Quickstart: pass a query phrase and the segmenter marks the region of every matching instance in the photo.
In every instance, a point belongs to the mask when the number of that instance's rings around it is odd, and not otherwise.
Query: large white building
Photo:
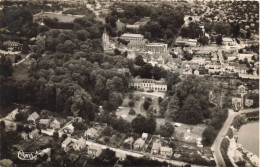
[[[136,78],[132,80],[129,84],[129,88],[138,89],[136,90],[144,89],[145,91],[149,90],[158,91],[163,91],[163,92],[167,91],[167,86],[165,82],[163,80],[157,81],[153,79],[142,79]]]
[[[109,50],[110,46],[110,43],[109,36],[106,31],[106,29],[105,27],[102,37],[102,43],[104,51]]]
[[[134,34],[128,33],[124,33],[123,36],[122,34],[120,38],[125,40],[128,41],[143,41],[144,40],[144,36],[140,34]]]
[[[146,50],[149,51],[156,53],[166,53],[167,51],[167,44],[161,43],[149,43],[147,44],[146,45]]]

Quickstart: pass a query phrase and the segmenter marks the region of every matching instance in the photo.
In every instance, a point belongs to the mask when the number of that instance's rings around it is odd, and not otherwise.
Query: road
[[[90,141],[86,141],[86,145],[93,145],[101,147],[102,149],[106,149],[108,148],[116,152],[116,153],[128,155],[135,157],[141,158],[139,157],[144,157],[144,155],[140,153],[131,151],[123,150],[118,148],[114,148],[109,146],[96,143]],[[153,156],[151,156],[149,157],[153,160],[157,160],[161,162],[166,162],[173,165],[180,167],[182,167],[182,165],[187,164],[188,164],[188,163],[180,161],[172,160],[168,160],[166,159]],[[192,167],[203,167],[205,166],[191,164]]]
[[[229,110],[228,117],[223,125],[221,130],[219,132],[211,148],[213,154],[217,167],[226,167],[226,165],[221,153],[220,148],[221,142],[222,140],[226,135],[232,123],[234,118],[238,115],[242,114],[247,113],[258,111],[259,111],[259,108],[254,108],[256,109],[251,109],[241,110],[238,112],[234,112],[233,110]]]

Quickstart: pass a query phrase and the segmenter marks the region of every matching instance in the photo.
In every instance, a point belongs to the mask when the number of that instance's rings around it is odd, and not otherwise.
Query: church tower
[[[109,36],[106,31],[106,29],[105,27],[102,37],[102,42],[104,51],[109,49],[110,45]]]

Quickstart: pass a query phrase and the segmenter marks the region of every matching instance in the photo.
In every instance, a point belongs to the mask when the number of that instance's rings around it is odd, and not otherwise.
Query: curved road
[[[219,131],[218,135],[215,140],[211,148],[216,164],[217,167],[226,167],[226,165],[221,153],[220,148],[221,142],[222,140],[226,135],[232,123],[234,118],[238,115],[242,114],[247,113],[258,111],[259,111],[259,108],[256,108],[252,109],[241,110],[238,112],[234,112],[233,110],[229,110],[228,117],[223,125],[221,130]]]

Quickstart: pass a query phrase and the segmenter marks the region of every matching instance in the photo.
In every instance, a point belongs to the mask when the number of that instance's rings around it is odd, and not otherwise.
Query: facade
[[[150,43],[146,44],[146,50],[149,51],[156,53],[166,53],[167,51],[167,46],[169,45],[162,43]]]
[[[234,46],[235,44],[234,40],[230,38],[223,38],[222,40],[222,44],[228,46]]]
[[[95,128],[92,128],[88,129],[86,132],[85,130],[84,136],[85,136],[92,139],[96,137],[98,134],[97,135],[97,130]]]
[[[106,29],[105,27],[102,37],[102,42],[104,51],[109,50],[110,46],[109,36],[106,31]]]
[[[247,93],[246,88],[244,85],[240,85],[238,88],[238,92],[239,94],[243,94]]]
[[[33,131],[29,133],[29,138],[32,139],[36,138],[39,134],[39,130],[37,129],[33,130]]]
[[[161,147],[161,143],[153,143],[152,149],[151,150],[151,154],[159,154],[160,149]]]
[[[160,91],[164,92],[167,91],[167,86],[164,81],[160,80],[161,81],[157,81],[153,79],[133,79],[129,84],[129,88],[137,89],[138,90],[143,89],[147,91],[147,90]]]
[[[34,124],[39,117],[38,113],[35,112],[33,113],[32,114],[28,116],[27,121],[32,121]]]
[[[60,129],[60,122],[55,119],[53,119],[55,120],[50,123],[50,128],[55,129]]]
[[[173,152],[172,149],[173,148],[165,147],[161,147],[160,151],[160,155],[164,156],[168,156],[171,157]]]
[[[94,145],[89,145],[88,150],[88,154],[92,156],[93,157],[98,157],[102,152],[102,148],[100,146]]]
[[[127,48],[129,49],[138,50],[145,50],[146,46],[146,40],[139,40],[141,41],[137,40],[132,40],[127,44]]]
[[[143,41],[144,40],[144,36],[140,34],[134,34],[128,33],[124,33],[123,36],[122,34],[120,38],[125,40],[128,41]]]
[[[86,140],[82,138],[79,139],[75,142],[73,146],[74,150],[81,150],[86,148]]]
[[[142,149],[145,143],[145,141],[141,138],[140,138],[136,140],[134,144],[134,150],[138,150]]]
[[[72,134],[74,131],[74,126],[71,124],[70,124],[67,126],[63,129],[62,128],[62,132]]]
[[[247,107],[251,107],[252,106],[254,101],[251,99],[246,99],[245,102],[245,106]]]
[[[39,125],[41,128],[45,128],[49,125],[50,119],[40,119],[39,121]]]
[[[236,107],[242,107],[243,103],[242,102],[242,98],[238,98],[234,97],[236,98],[232,98],[232,105],[234,105]]]
[[[69,145],[72,143],[72,138],[68,137],[62,142],[61,148],[65,149],[63,150],[68,150]]]

